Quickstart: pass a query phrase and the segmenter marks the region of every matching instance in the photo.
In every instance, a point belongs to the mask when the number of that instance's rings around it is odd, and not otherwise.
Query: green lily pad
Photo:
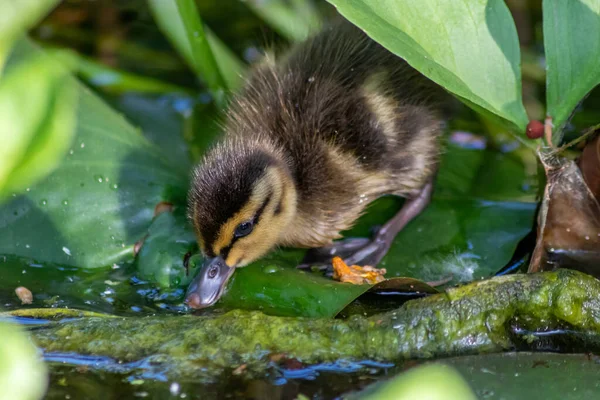
[[[137,256],[138,271],[141,277],[156,283],[162,287],[176,287],[188,285],[198,271],[202,263],[188,263],[191,256],[198,251],[195,235],[188,225],[185,216],[178,210],[174,212],[163,212],[156,217],[150,227]]]
[[[316,274],[296,270],[292,268],[299,262],[287,261],[282,261],[290,255],[274,254],[250,266],[239,269],[235,272],[226,294],[219,302],[219,306],[229,309],[237,308],[246,309],[257,309],[272,315],[318,317],[335,315],[351,302],[369,289],[370,285],[355,285],[347,283],[340,283]]]
[[[91,268],[101,267],[132,258],[134,245],[146,232],[153,217],[155,205],[161,201],[184,202],[187,185],[187,174],[171,164],[162,149],[145,138],[142,133],[81,84],[70,78],[78,93],[77,119],[74,139],[69,150],[54,172],[41,182],[28,188],[22,195],[16,195],[0,207],[0,254],[28,257],[43,262]],[[13,54],[15,58],[41,52],[28,42],[22,42]]]
[[[566,2],[558,0],[543,0],[543,20],[544,40],[547,68],[547,112],[553,119],[557,131],[554,140],[557,144],[562,137],[561,129],[577,105],[594,87],[600,83],[600,70],[597,65],[600,57],[600,0],[579,0]]]
[[[584,354],[522,353],[511,353],[507,354],[494,354],[462,357],[446,359],[444,363],[454,367],[460,372],[474,390],[478,398],[493,399],[560,398],[561,400],[590,399],[600,397],[600,387],[598,383],[598,377],[600,373],[600,365],[597,359]]]
[[[472,108],[490,117],[498,119],[506,125],[523,133],[528,120],[521,98],[520,50],[516,29],[509,10],[503,0],[452,1],[422,0],[403,1],[391,0],[329,0],[342,15],[365,31],[371,37],[392,52],[404,58],[407,62],[426,76],[447,89]]]

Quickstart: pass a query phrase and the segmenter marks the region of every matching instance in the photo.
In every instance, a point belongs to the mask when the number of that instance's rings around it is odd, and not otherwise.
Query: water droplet
[[[46,199],[42,199],[39,203],[41,206],[45,206],[47,205],[47,201]]]
[[[69,155],[73,155],[74,153],[75,152],[71,149],[69,152]]]
[[[110,236],[111,240],[115,240],[115,236],[113,235]]]
[[[100,183],[101,183],[105,180],[104,179],[101,175],[95,175],[94,178],[94,180]]]
[[[310,83],[314,82],[315,78],[316,77],[312,77],[312,76],[308,78],[308,82]]]
[[[586,240],[590,240],[590,237],[586,235],[585,238]]]
[[[178,395],[180,391],[180,387],[179,383],[175,382],[174,382],[170,384],[169,390],[172,396],[176,396]]]
[[[263,268],[263,272],[268,274],[277,272],[281,269],[279,267],[274,265],[270,265]]]
[[[65,200],[62,201],[62,203],[65,207],[66,206],[70,203],[67,202],[69,201],[65,199]]]
[[[83,141],[80,145],[81,148],[84,148],[85,147],[85,143]]]
[[[25,246],[28,250],[31,246],[29,244],[26,244]]]
[[[66,247],[62,247],[62,251],[69,256],[71,256],[71,252],[70,249],[69,249]]]
[[[114,183],[110,186],[113,190],[117,190],[119,186],[117,185],[119,184]]]
[[[29,192],[30,192],[31,189],[30,188],[26,188],[26,191]]]

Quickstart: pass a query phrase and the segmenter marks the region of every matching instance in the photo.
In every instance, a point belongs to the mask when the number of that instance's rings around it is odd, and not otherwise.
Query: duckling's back
[[[435,103],[443,92],[438,87],[348,22],[338,22],[276,60],[268,58],[254,71],[245,87],[232,103],[226,129],[228,134],[258,143],[268,143],[282,150],[298,189],[299,212],[305,211],[307,223],[324,221],[337,231],[350,227],[368,202],[384,194],[394,194],[406,197],[414,196],[434,174],[437,163],[441,125]]]

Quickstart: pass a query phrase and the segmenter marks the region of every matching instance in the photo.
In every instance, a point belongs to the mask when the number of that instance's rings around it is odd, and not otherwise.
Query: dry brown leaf
[[[349,266],[339,257],[334,257],[332,261],[334,271],[333,275],[333,279],[340,281],[359,285],[362,284],[374,284],[385,281],[384,275],[387,272],[386,269],[380,269],[369,266],[363,266],[363,267],[356,265]]]
[[[600,135],[598,135],[586,145],[578,161],[578,165],[581,170],[584,180],[592,193],[593,193],[597,200],[600,201]]]
[[[589,183],[585,181],[582,172],[575,162],[561,157],[552,151],[540,151],[539,155],[546,172],[547,182],[538,217],[538,238],[528,272],[537,272],[559,268],[568,268],[577,269],[595,276],[600,276],[600,206],[596,197],[589,187],[599,184],[593,181],[593,175],[588,175]],[[593,167],[593,162],[587,162],[587,166],[592,166],[591,171],[599,166]],[[592,152],[588,152],[592,156],[596,155]]]

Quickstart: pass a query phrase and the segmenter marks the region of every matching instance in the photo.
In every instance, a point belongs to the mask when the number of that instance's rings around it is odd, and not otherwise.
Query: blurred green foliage
[[[4,321],[0,321],[0,363],[0,400],[36,400],[44,398],[48,380],[46,367],[41,358],[40,352],[31,341],[24,329],[15,324]]]
[[[600,0],[572,0],[568,2],[557,0],[543,0],[544,43],[547,69],[547,114],[553,119],[552,123],[556,129],[553,140],[557,146],[563,138],[562,129],[575,108],[590,91],[600,83],[600,69],[597,64],[600,59]]]
[[[0,1],[0,67],[6,66],[0,77],[0,154],[0,202],[11,193],[22,191],[51,172],[66,153],[73,135],[76,92],[68,78],[69,58],[62,57],[60,61],[46,55],[34,54],[5,66],[8,57],[16,41],[20,40],[21,36],[56,4],[56,0],[25,0],[16,2]]]

